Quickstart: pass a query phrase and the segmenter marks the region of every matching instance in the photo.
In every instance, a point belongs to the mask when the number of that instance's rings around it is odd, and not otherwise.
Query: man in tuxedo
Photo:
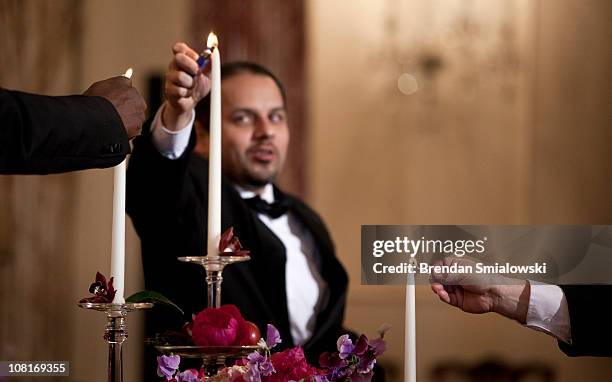
[[[345,271],[337,259],[329,233],[319,216],[302,201],[281,191],[273,183],[284,164],[290,136],[287,117],[285,93],[281,83],[271,72],[256,63],[227,63],[222,69],[222,156],[223,160],[222,203],[222,230],[231,227],[251,256],[251,261],[228,266],[223,275],[222,304],[236,304],[246,319],[253,321],[264,334],[266,324],[271,323],[280,330],[283,348],[301,344],[311,361],[316,361],[321,351],[334,350],[336,341],[342,330],[348,278]],[[208,162],[199,154],[206,154],[209,111],[209,80],[199,69],[196,62],[198,55],[185,44],[179,43],[173,48],[174,57],[166,74],[165,91],[167,99],[141,137],[136,140],[128,171],[127,194],[127,210],[141,239],[146,288],[161,292],[187,310],[184,317],[168,312],[150,312],[147,326],[150,334],[178,327],[206,305],[204,271],[195,265],[178,262],[177,256],[205,256],[207,245]]]
[[[491,280],[490,275],[466,275],[432,274],[432,290],[441,300],[466,312],[479,314],[493,312],[512,319],[530,328],[549,334],[557,339],[560,349],[569,356],[601,356],[612,357],[612,334],[608,328],[612,317],[612,307],[610,303],[612,294],[612,285],[549,285],[495,275]],[[470,260],[462,259],[444,258],[445,265],[449,265],[453,262],[464,262]]]
[[[94,83],[83,95],[53,97],[0,89],[0,174],[41,174],[65,172],[89,168],[101,168],[114,166],[122,161],[129,152],[130,148],[128,140],[139,134],[145,115],[146,105],[142,97],[127,78],[120,76]]]

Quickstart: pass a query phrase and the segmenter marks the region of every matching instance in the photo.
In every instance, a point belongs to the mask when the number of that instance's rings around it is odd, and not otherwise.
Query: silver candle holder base
[[[123,382],[122,346],[128,335],[127,332],[126,318],[128,313],[135,310],[149,309],[153,307],[153,303],[125,303],[123,304],[82,302],[77,305],[84,309],[90,309],[106,313],[107,321],[104,337],[108,344],[108,382]]]

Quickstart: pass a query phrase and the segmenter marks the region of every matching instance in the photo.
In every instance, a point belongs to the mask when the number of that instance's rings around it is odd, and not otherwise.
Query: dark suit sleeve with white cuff
[[[110,102],[102,97],[76,95],[53,97],[0,89],[0,174],[40,174],[57,173],[92,168],[103,168],[118,165],[130,151],[127,134],[120,117]]]

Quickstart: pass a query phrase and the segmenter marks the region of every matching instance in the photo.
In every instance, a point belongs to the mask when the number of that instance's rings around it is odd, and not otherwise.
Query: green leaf
[[[144,291],[138,292],[128,297],[126,300],[127,303],[136,303],[147,302],[158,303],[174,307],[182,314],[184,314],[183,310],[178,306],[166,297],[160,293],[153,291],[148,291]]]

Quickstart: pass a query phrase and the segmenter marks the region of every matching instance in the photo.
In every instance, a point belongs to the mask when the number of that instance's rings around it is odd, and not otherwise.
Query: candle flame
[[[218,46],[218,40],[216,34],[215,34],[211,31],[208,36],[207,41],[207,47],[210,48],[217,48]]]
[[[133,73],[133,69],[131,67],[126,70],[126,72],[122,75],[125,77],[129,79],[131,79]]]

